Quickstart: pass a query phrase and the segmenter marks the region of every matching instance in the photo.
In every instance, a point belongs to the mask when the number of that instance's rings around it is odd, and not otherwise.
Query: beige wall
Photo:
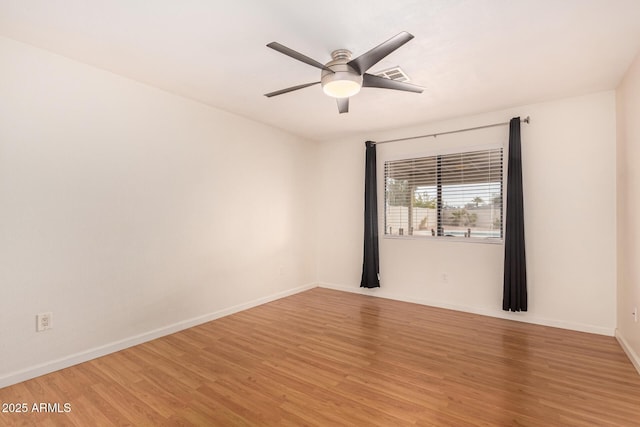
[[[7,39],[0,38],[0,305],[0,386],[149,339],[273,297],[290,293],[315,283],[314,202],[316,144],[274,129]],[[53,330],[35,333],[35,314],[53,311]]]
[[[637,215],[640,211],[640,58],[639,55],[628,71],[617,91],[617,125],[618,136],[617,177],[618,189],[617,193],[618,229],[618,281],[617,302],[618,306],[617,331],[618,338],[640,372],[640,322],[635,322],[632,313],[634,308],[640,309],[640,226]]]
[[[616,324],[616,223],[615,92],[607,91],[586,96],[532,105],[388,132],[322,143],[320,150],[320,170],[319,280],[325,286],[359,292],[362,257],[362,225],[364,160],[364,140],[380,140],[431,133],[507,121],[514,116],[531,116],[531,125],[522,125],[525,218],[529,285],[529,312],[513,314],[502,312],[502,292],[503,245],[411,239],[380,239],[381,288],[361,291],[370,294],[501,317],[604,334],[613,335]],[[379,176],[383,176],[382,163],[385,159],[454,148],[489,145],[508,142],[508,126],[378,146]],[[379,193],[381,216],[383,195],[381,179]]]

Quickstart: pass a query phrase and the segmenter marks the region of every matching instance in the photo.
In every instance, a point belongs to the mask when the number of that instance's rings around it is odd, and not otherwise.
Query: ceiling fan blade
[[[339,112],[340,114],[344,113],[348,113],[349,109],[349,98],[336,98]]]
[[[315,85],[321,83],[319,82],[312,82],[314,83],[309,83],[295,86],[284,89],[283,89],[265,94],[264,96],[269,97],[271,97],[283,94]]]
[[[267,46],[281,53],[300,61],[312,66],[316,67],[329,72],[334,73],[334,71],[327,67],[323,64],[281,44],[276,42],[270,42]]]
[[[363,82],[362,87],[370,87],[391,89],[419,93],[424,92],[422,87],[411,84],[405,82],[401,82],[377,76],[371,74],[365,73],[363,76]]]
[[[395,36],[356,58],[348,62],[349,65],[361,75],[374,65],[392,52],[415,37],[407,32],[401,32]]]

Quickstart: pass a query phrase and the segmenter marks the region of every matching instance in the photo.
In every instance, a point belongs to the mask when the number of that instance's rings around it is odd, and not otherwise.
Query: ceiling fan
[[[407,32],[402,32],[354,59],[350,59],[352,54],[348,49],[339,49],[332,52],[332,60],[325,64],[319,62],[285,46],[276,42],[269,43],[267,46],[281,53],[322,70],[320,81],[298,85],[265,94],[266,98],[283,94],[318,84],[322,86],[324,93],[329,96],[336,98],[338,107],[339,113],[347,113],[349,108],[349,98],[359,92],[362,87],[372,87],[422,93],[423,89],[418,86],[366,73],[370,68],[392,52],[415,37]]]

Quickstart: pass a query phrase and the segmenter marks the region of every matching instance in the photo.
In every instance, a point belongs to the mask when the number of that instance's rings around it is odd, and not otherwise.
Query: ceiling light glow
[[[323,87],[323,90],[326,95],[336,98],[347,98],[352,96],[356,94],[360,91],[361,87],[356,81],[348,80],[335,80],[325,84]]]

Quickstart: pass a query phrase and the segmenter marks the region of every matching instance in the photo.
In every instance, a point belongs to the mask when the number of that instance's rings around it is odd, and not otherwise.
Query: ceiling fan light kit
[[[344,49],[332,51],[332,58],[334,59],[325,65],[334,72],[323,70],[321,76],[321,83],[324,93],[329,96],[336,98],[348,98],[358,93],[362,87],[363,79],[354,69],[347,64],[351,59],[351,51]]]
[[[354,59],[351,59],[352,53],[346,49],[339,49],[332,52],[332,60],[325,64],[319,62],[276,42],[269,43],[267,46],[290,57],[322,70],[320,82],[315,82],[299,85],[265,94],[268,98],[304,88],[320,83],[325,94],[337,99],[339,113],[348,113],[349,97],[357,94],[362,87],[373,87],[421,93],[422,87],[366,73],[375,64],[413,38],[408,32],[402,32],[376,47]]]

